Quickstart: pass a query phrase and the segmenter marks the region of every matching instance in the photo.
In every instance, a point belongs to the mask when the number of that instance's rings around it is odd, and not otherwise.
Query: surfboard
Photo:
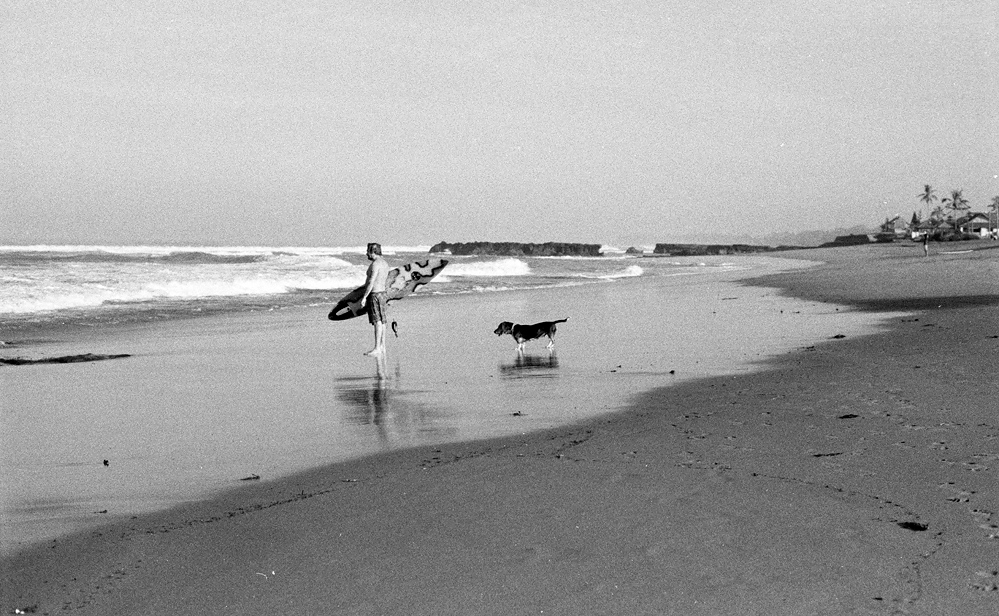
[[[449,261],[438,258],[429,258],[421,261],[417,261],[389,270],[387,277],[387,301],[391,302],[405,297],[429,282],[443,270]],[[364,284],[346,295],[336,303],[328,316],[329,320],[338,321],[350,319],[367,313],[367,306],[362,307],[360,301],[364,292]]]

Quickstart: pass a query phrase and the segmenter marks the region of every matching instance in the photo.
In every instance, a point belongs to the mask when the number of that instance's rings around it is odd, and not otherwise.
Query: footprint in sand
[[[978,527],[987,532],[987,539],[999,539],[999,525],[994,522],[994,512],[981,509],[970,509],[969,511],[977,523],[978,521]]]
[[[968,510],[972,517],[980,528],[987,532],[986,538],[992,540],[999,539],[999,524],[996,524],[994,520],[995,513],[985,509],[973,508]],[[956,487],[954,482],[946,482],[938,485],[939,488],[954,494],[944,500],[957,504],[967,503],[970,502],[972,496],[977,493],[973,490],[962,490]]]
[[[992,592],[999,591],[999,571],[993,571],[976,571],[976,580],[969,584],[972,589],[981,591]]]
[[[976,461],[968,461],[966,462],[962,462],[961,466],[965,467],[965,469],[971,472],[979,472],[988,470],[990,467],[983,465]]]
[[[943,484],[939,487],[947,486],[946,490],[953,492],[955,495],[945,499],[946,501],[956,503],[966,503],[970,501],[971,496],[975,494],[975,491],[966,490],[962,490],[952,487],[947,484]]]
[[[967,466],[970,470],[975,472],[989,470],[990,467],[984,463],[999,461],[999,454],[974,454],[969,461],[963,463],[963,465]]]

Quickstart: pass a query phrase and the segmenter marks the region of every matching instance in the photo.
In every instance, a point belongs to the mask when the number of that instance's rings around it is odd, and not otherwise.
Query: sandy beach
[[[500,438],[397,449],[305,471],[276,481],[246,483],[212,498],[123,519],[39,545],[3,559],[1,609],[4,613],[157,614],[930,614],[993,615],[999,612],[999,252],[978,241],[970,253],[941,243],[927,259],[912,245],[889,245],[802,251],[780,255],[824,264],[747,281],[746,290],[766,289],[811,301],[855,306],[857,310],[897,312],[885,330],[863,336],[824,336],[824,341],[766,360],[762,370],[691,379],[658,389],[628,391],[629,404],[570,427],[530,430]],[[608,374],[594,383],[591,399],[602,404],[634,382],[610,376],[619,358],[603,357]],[[561,401],[534,393],[528,416]],[[516,391],[530,395],[545,379],[524,379]],[[577,308],[579,299],[567,292],[555,310]],[[566,370],[573,369],[571,353],[559,355]],[[651,362],[635,350],[637,370]],[[630,331],[639,350],[643,331]]]

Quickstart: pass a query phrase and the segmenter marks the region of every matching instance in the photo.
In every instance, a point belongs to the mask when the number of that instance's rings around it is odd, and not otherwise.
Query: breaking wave
[[[644,272],[643,268],[637,265],[631,265],[623,270],[616,272],[612,272],[604,274],[578,274],[577,276],[581,278],[609,280],[624,278],[643,276]]]
[[[499,259],[501,260],[467,263],[453,262],[448,265],[445,271],[446,275],[450,277],[460,276],[469,277],[492,277],[525,276],[532,274],[529,264],[516,258]]]

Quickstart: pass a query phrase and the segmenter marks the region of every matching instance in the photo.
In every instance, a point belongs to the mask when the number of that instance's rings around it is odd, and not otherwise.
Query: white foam
[[[474,277],[478,276],[485,277],[526,276],[531,274],[531,270],[527,263],[515,258],[508,258],[492,261],[465,263],[450,263],[445,270],[450,277],[460,276],[465,277]]]
[[[160,299],[189,299],[259,295],[284,294],[297,290],[319,290],[352,288],[364,283],[364,272],[357,267],[338,267],[333,271],[307,272],[277,269],[239,274],[237,268],[228,268],[222,272],[201,267],[158,268],[151,271],[144,266],[115,266],[98,271],[91,270],[87,281],[22,280],[19,284],[5,285],[5,293],[0,299],[0,313],[13,314],[25,314],[57,310],[95,307],[108,303],[142,302]]]
[[[620,272],[613,273],[600,276],[601,279],[613,279],[633,277],[638,277],[644,275],[644,269],[640,266],[636,265],[632,265]]]

